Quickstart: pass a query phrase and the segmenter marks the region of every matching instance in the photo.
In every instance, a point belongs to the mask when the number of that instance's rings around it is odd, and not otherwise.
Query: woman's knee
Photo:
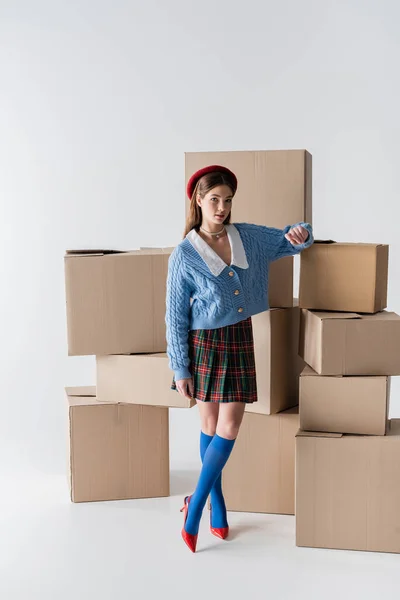
[[[231,403],[233,404],[225,405],[220,411],[216,431],[218,435],[227,439],[234,439],[237,437],[243,418],[245,406],[240,403]]]
[[[219,410],[218,404],[204,403],[198,402],[201,425],[201,430],[206,434],[211,436],[215,435],[218,418]]]
[[[240,426],[240,422],[234,421],[226,421],[221,423],[219,421],[216,428],[216,433],[221,437],[232,440],[236,438],[239,432]]]
[[[203,419],[201,425],[201,429],[205,434],[210,436],[214,436],[216,432],[217,423],[217,419],[213,418],[205,418],[207,419]]]

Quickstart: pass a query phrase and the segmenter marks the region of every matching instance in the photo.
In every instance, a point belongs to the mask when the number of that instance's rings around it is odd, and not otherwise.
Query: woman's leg
[[[243,417],[245,408],[245,403],[241,402],[231,402],[227,403],[221,403],[219,413],[216,432],[219,436],[228,439],[233,440],[237,437]]]
[[[233,402],[235,403],[220,403],[220,409],[216,432],[220,436],[227,439],[236,439],[242,421],[245,408],[245,403]],[[228,527],[226,504],[224,499],[222,487],[222,471],[216,481],[211,491],[211,526],[217,528],[224,528]]]
[[[212,402],[205,402],[197,400],[197,405],[199,410],[201,425],[201,431],[205,434],[209,436],[214,436],[216,432],[216,428],[218,419],[219,409],[220,404]]]
[[[241,403],[229,403],[225,404],[221,403],[219,406],[219,413],[217,425],[217,431],[204,454],[203,465],[195,491],[191,497],[185,527],[186,532],[193,535],[197,534],[202,513],[206,500],[229,457],[233,447],[243,417],[244,407]]]
[[[200,454],[202,463],[205,453],[215,434],[218,418],[220,403],[205,402],[197,401],[201,421],[200,444]],[[211,504],[212,508],[211,517],[211,526],[215,528],[223,528],[228,527],[225,501],[223,496],[222,487],[222,479],[220,474],[216,480],[211,490]]]
[[[203,462],[205,453],[215,434],[217,421],[218,420],[219,404],[217,403],[197,401],[198,404],[201,422],[201,427],[199,443],[201,462]],[[212,489],[211,494],[212,495],[213,490],[217,484],[218,480]]]

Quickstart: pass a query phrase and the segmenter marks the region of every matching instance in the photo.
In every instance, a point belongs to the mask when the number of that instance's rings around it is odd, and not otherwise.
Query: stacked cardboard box
[[[132,252],[95,251],[89,250],[67,252],[65,259],[68,343],[69,356],[96,354],[97,387],[88,389],[68,388],[70,458],[69,463],[71,498],[75,501],[160,496],[169,494],[165,442],[168,438],[168,408],[193,406],[170,388],[172,374],[168,368],[165,334],[165,289],[168,261],[172,248],[143,248]],[[226,477],[228,509],[291,513],[294,509],[294,438],[298,425],[298,397],[298,376],[304,364],[297,355],[299,308],[293,305],[293,258],[285,258],[271,264],[269,290],[270,311],[253,318],[259,398],[259,403],[247,407],[240,439]],[[300,221],[312,222],[311,157],[307,151],[281,151],[212,153],[186,153],[186,180],[197,169],[208,164],[225,164],[237,173],[240,185],[235,198],[234,221],[245,221],[279,227]],[[260,456],[263,478],[254,469],[247,497],[237,496],[237,479],[252,461],[251,456]],[[147,452],[145,436],[140,436],[145,418],[152,445],[152,453]]]
[[[108,403],[97,401],[95,387],[67,388],[69,426],[68,437],[68,475],[71,498],[74,502],[169,496],[169,449],[168,408],[135,404],[126,404],[112,401]]]
[[[299,427],[298,400],[299,375],[305,364],[298,354],[298,343],[300,311],[293,298],[293,258],[286,258],[270,264],[269,302],[271,310],[254,316],[252,320],[254,336],[257,382],[258,402],[246,406],[243,422],[231,456],[224,470],[222,480],[227,509],[233,511],[294,514],[295,452],[295,436]],[[235,196],[233,209],[234,221],[242,221],[282,228],[287,225],[302,221],[312,223],[312,171],[311,156],[307,151],[287,151],[186,153],[186,180],[198,169],[210,164],[222,164],[233,170],[238,176],[239,186]],[[283,272],[279,282],[276,273],[279,269]],[[285,262],[291,266],[283,273]],[[190,203],[186,200],[187,212]]]
[[[337,244],[330,241],[315,244],[301,255],[300,308],[293,304],[293,259],[283,259],[271,265],[269,297],[271,310],[253,317],[259,402],[247,406],[238,439],[223,474],[223,486],[228,510],[296,514],[296,545],[303,546],[400,552],[400,488],[398,477],[400,462],[400,420],[388,420],[391,375],[400,375],[400,316],[386,311],[388,268],[388,246],[377,244]],[[145,248],[129,252],[98,251],[88,250],[68,252],[65,259],[68,343],[69,355],[96,355],[97,388],[67,388],[69,435],[69,475],[72,501],[80,501],[169,496],[168,407],[189,407],[195,405],[170,389],[172,375],[168,367],[165,334],[165,289],[170,248]],[[280,227],[300,221],[312,222],[311,157],[306,151],[271,151],[263,152],[186,153],[186,180],[196,170],[208,164],[224,164],[238,174],[239,188],[235,197],[234,220]],[[298,408],[300,372],[300,414]]]
[[[72,502],[165,496],[169,495],[169,407],[192,407],[196,402],[187,400],[170,389],[171,377],[166,353],[165,326],[165,300],[168,259],[172,249],[168,248],[148,249],[126,252],[96,251],[68,251],[65,257],[68,345],[69,355],[96,355],[97,377],[97,388],[67,388],[69,434],[68,471]]]
[[[373,244],[340,244],[325,242],[315,244],[302,254],[300,276],[300,303],[301,309],[300,354],[307,364],[300,378],[300,429],[296,436],[296,542],[297,546],[400,552],[400,516],[398,510],[400,491],[398,472],[400,461],[400,421],[388,419],[390,386],[390,376],[400,374],[400,318],[396,313],[386,311],[388,270],[388,246]]]
[[[280,150],[278,151],[263,151],[199,152],[185,153],[185,180],[187,181],[192,174],[199,169],[211,164],[217,164],[226,166],[236,174],[238,179],[238,188],[235,195],[233,208],[234,222],[246,222],[282,228],[286,225],[304,221],[312,224],[312,158],[310,153],[304,150]],[[186,214],[188,214],[190,202],[186,197]]]

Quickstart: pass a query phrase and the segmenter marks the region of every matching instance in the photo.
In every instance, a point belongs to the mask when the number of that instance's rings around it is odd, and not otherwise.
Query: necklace
[[[217,232],[210,232],[206,230],[202,227],[200,225],[200,230],[212,236],[214,236],[218,239],[220,236],[225,230],[225,226],[223,226],[221,230]]]

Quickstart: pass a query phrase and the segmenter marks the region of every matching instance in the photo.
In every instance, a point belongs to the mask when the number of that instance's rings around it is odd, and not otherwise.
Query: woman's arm
[[[189,368],[190,361],[189,356],[188,334],[189,330],[190,293],[190,289],[185,277],[184,268],[184,264],[181,250],[177,247],[170,256],[168,264],[168,269],[166,299],[166,312],[165,317],[166,327],[167,353],[169,360],[169,368],[174,371],[175,381],[192,377]]]
[[[254,231],[258,236],[265,250],[269,261],[274,261],[286,256],[290,256],[298,254],[303,250],[311,246],[314,241],[312,228],[310,224],[304,222],[300,222],[293,225],[287,226],[283,229],[274,228],[261,225],[252,225],[257,229]],[[303,243],[295,243],[296,236],[293,233],[293,228],[302,228],[308,232],[308,236]],[[293,243],[287,239],[286,234],[293,242]]]

